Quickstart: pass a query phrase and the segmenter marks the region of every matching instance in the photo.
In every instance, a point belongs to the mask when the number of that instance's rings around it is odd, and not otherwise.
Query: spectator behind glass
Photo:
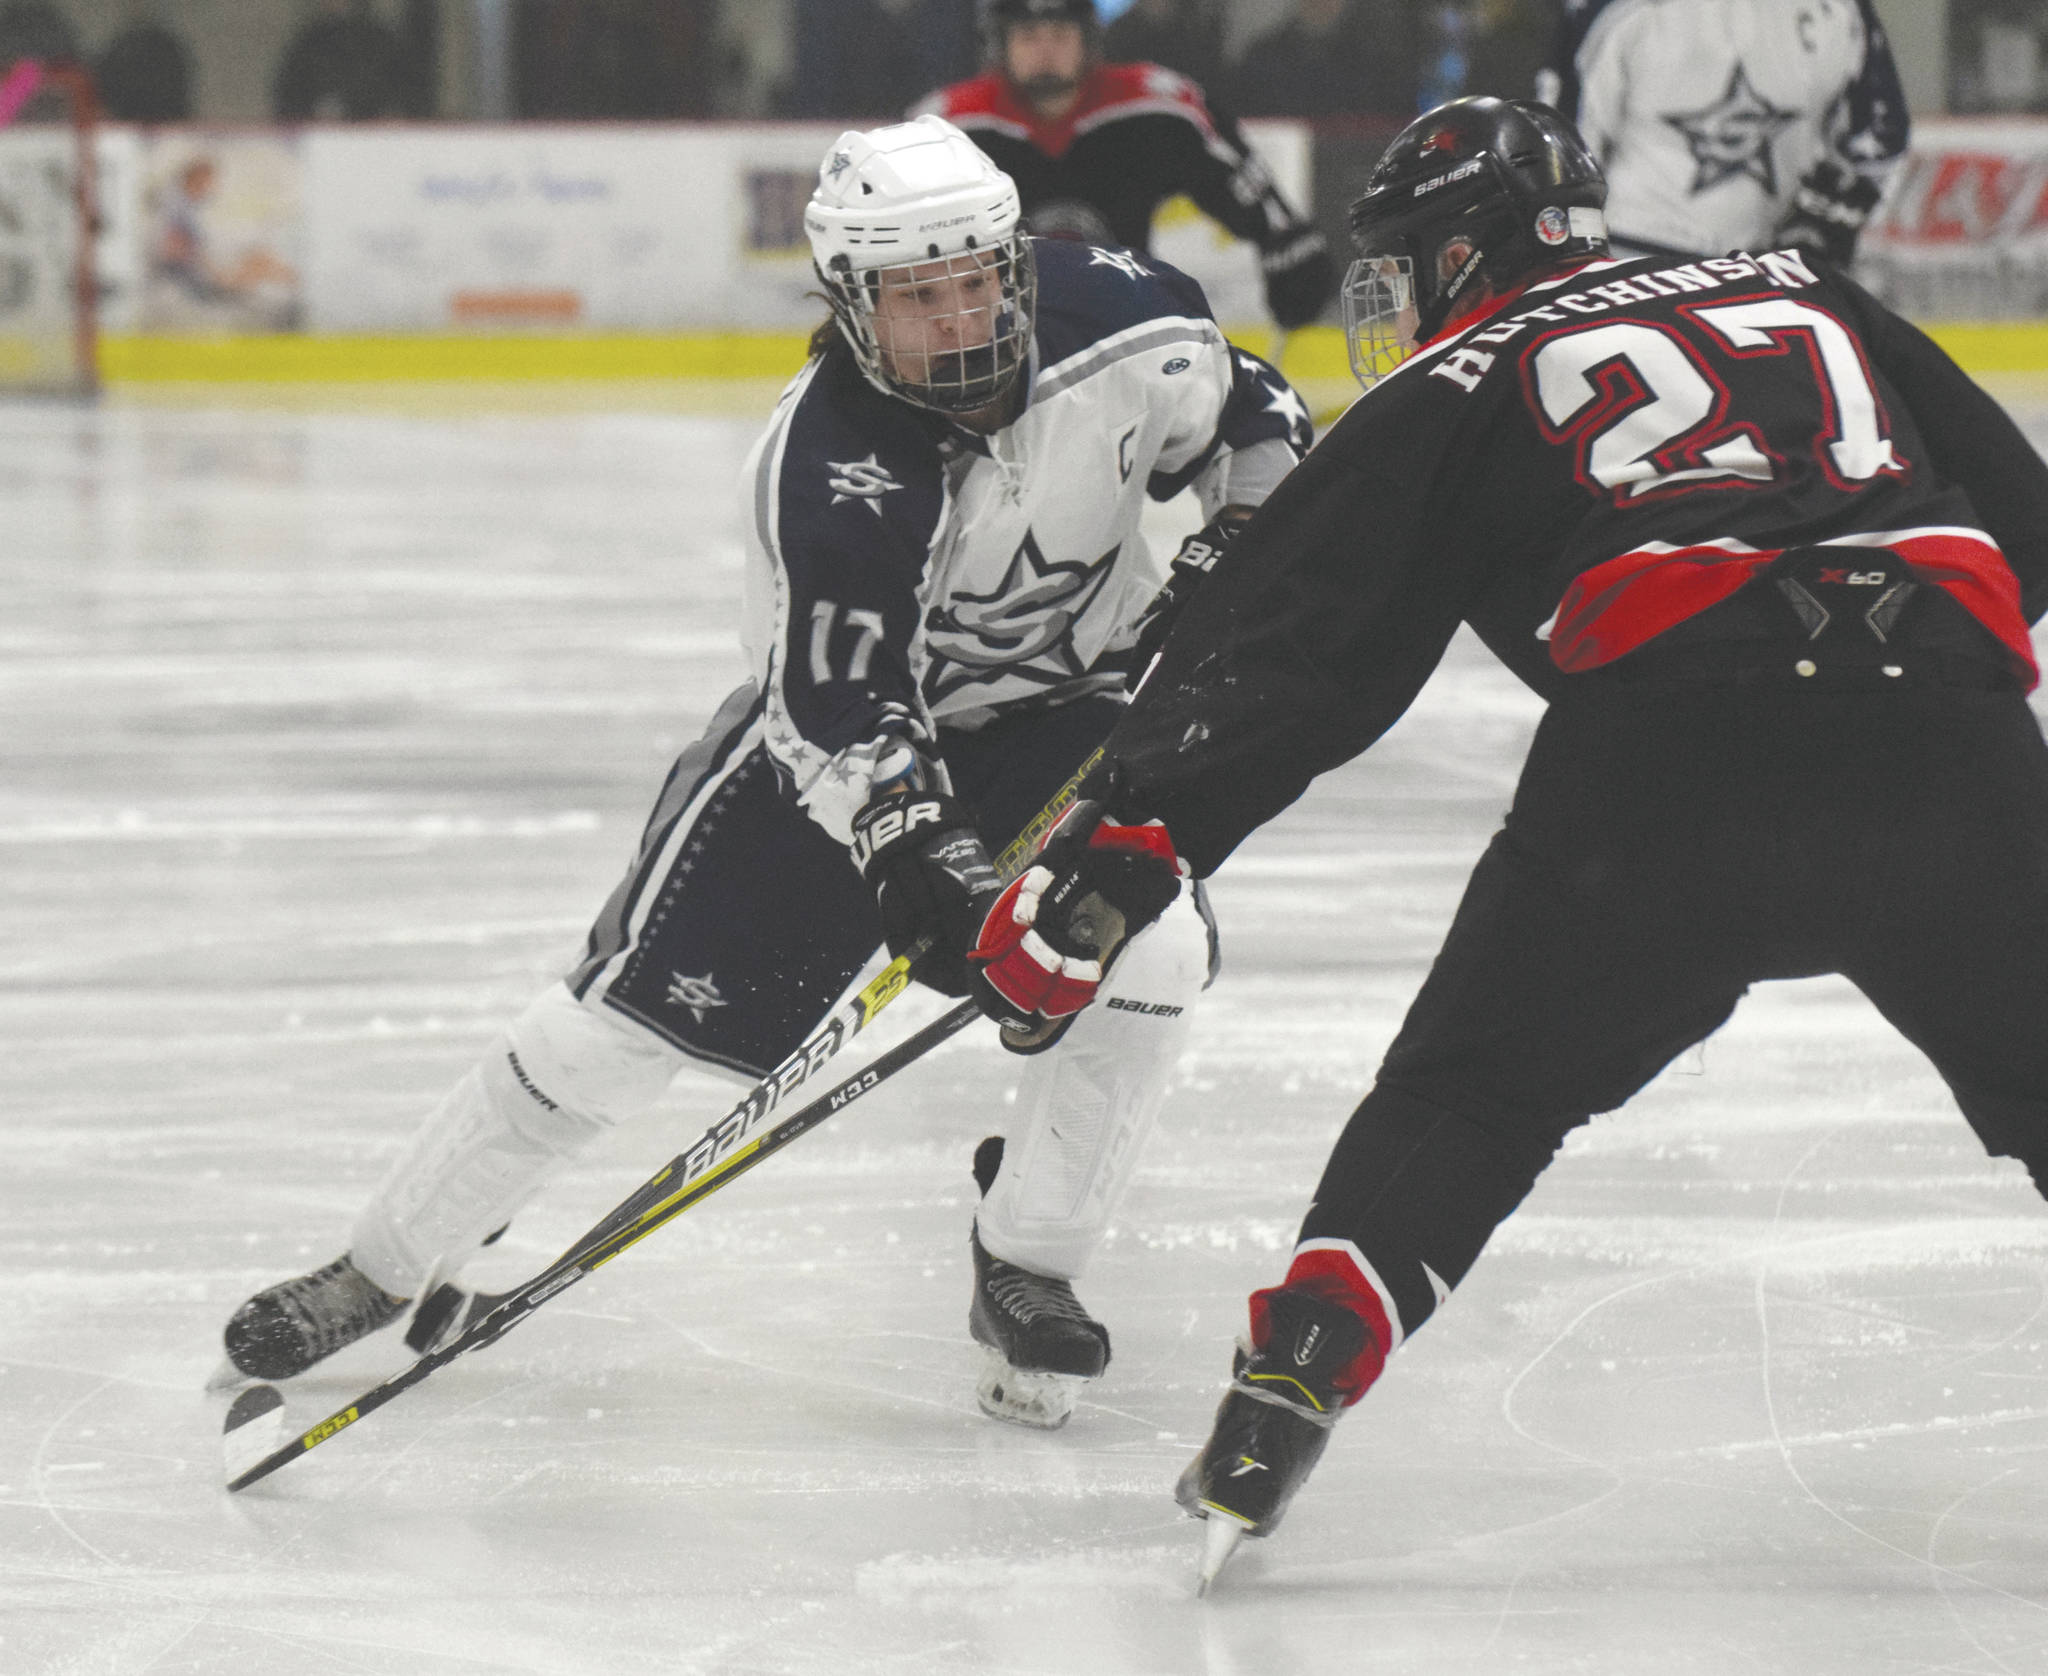
[[[1531,97],[1538,71],[1544,66],[1555,30],[1555,9],[1550,0],[1478,0],[1468,9],[1474,13],[1474,26],[1468,39],[1468,93],[1522,99]]]
[[[1112,63],[1155,62],[1177,71],[1206,89],[1222,85],[1223,69],[1220,23],[1214,7],[1203,0],[1136,0],[1130,8],[1108,25],[1103,34],[1103,58]]]
[[[183,39],[162,20],[156,0],[140,0],[128,7],[128,21],[102,51],[93,68],[102,110],[109,118],[148,123],[182,122],[192,116],[193,58]]]
[[[905,17],[919,63],[922,88],[941,86],[974,74],[982,59],[982,41],[977,24],[975,0],[912,0]]]
[[[0,65],[28,57],[50,62],[80,63],[84,60],[75,31],[60,10],[43,0],[9,0],[0,7]]]
[[[2048,19],[2040,0],[1953,0],[1947,26],[1950,108],[1962,112],[2019,112],[2048,110]]]
[[[1425,109],[1464,95],[1529,98],[1549,53],[1556,27],[1556,10],[1549,0],[1458,0],[1429,8],[1425,20],[1419,102]]]
[[[1244,114],[1311,117],[1374,114],[1408,117],[1416,110],[1418,79],[1417,48],[1411,8],[1397,0],[1298,0],[1290,21],[1252,42],[1240,62],[1234,84],[1237,109]]]
[[[273,85],[274,114],[283,121],[354,120],[424,116],[429,108],[422,69],[397,32],[373,15],[366,0],[316,0],[315,11],[286,48]]]
[[[517,42],[518,111],[522,116],[555,118],[654,119],[709,115],[715,50],[711,0],[526,0],[519,14]]]
[[[794,0],[792,30],[795,61],[780,113],[791,117],[844,119],[895,116],[927,91],[920,54],[902,17],[911,8],[902,0],[893,9],[871,0]]]

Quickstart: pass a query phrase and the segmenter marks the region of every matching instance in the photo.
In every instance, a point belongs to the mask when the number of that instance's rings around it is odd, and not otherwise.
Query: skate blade
[[[1236,1516],[1203,1503],[1204,1545],[1195,1592],[1198,1598],[1205,1598],[1225,1565],[1250,1530],[1250,1526]]]
[[[985,1349],[984,1369],[977,1390],[978,1406],[991,1418],[1036,1429],[1054,1430],[1064,1426],[1071,1416],[1081,1389],[1090,1382],[1084,1376],[1020,1370],[1013,1368],[998,1350]]]
[[[271,1385],[256,1382],[240,1393],[231,1405],[224,1421],[222,1449],[225,1478],[230,1484],[283,1445],[286,1429],[284,1397]]]
[[[252,1384],[255,1376],[246,1373],[224,1356],[205,1382],[205,1389],[210,1393],[222,1393],[238,1389]]]

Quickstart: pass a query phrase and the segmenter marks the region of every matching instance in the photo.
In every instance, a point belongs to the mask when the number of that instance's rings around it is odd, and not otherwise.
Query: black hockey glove
[[[1161,824],[1125,825],[1106,815],[1101,804],[1083,801],[1060,823],[1032,866],[1001,894],[987,915],[969,959],[979,969],[970,992],[985,1013],[999,1023],[1013,1046],[1031,1046],[1090,1002],[1115,956],[1129,939],[1158,919],[1179,893],[1184,868]]]
[[[1251,514],[1250,508],[1233,506],[1221,509],[1215,518],[1185,540],[1171,563],[1165,583],[1136,621],[1133,661],[1126,678],[1126,689],[1135,690],[1165,643],[1173,623],[1191,596]]]
[[[1837,265],[1847,265],[1853,257],[1858,236],[1879,199],[1879,186],[1828,159],[1817,165],[1801,179],[1788,214],[1775,233],[1775,242],[1809,251]]]
[[[973,974],[966,956],[1001,884],[966,808],[948,794],[918,790],[892,792],[869,803],[855,816],[852,858],[876,896],[890,952],[899,956],[921,937],[930,936],[934,944],[915,966],[915,977],[944,995],[965,997]]]
[[[1277,325],[1286,331],[1312,324],[1322,313],[1336,291],[1337,274],[1323,233],[1311,227],[1283,244],[1260,254],[1268,310]]]

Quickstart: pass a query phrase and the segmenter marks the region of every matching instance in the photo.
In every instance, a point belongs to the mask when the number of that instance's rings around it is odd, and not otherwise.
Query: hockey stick
[[[929,951],[932,940],[924,937],[895,959],[832,1015],[687,1152],[676,1159],[583,1236],[578,1246],[587,1246],[637,1217],[649,1205],[664,1196],[660,1191],[680,1164],[687,1182],[720,1161],[759,1126],[763,1119],[843,1048],[910,986],[913,965]],[[1048,831],[1074,802],[1082,782],[1105,753],[1098,745],[992,864],[1005,885],[1023,871]],[[935,1045],[972,1021],[978,1009],[965,1002],[947,1016],[959,1022],[941,1034],[929,1034],[928,1046]],[[830,1111],[847,1102],[844,1083],[822,1099]],[[923,1039],[937,1027],[928,1025],[909,1040]],[[897,1063],[906,1064],[919,1055],[912,1054]]]
[[[282,1399],[268,1386],[269,1397],[239,1397],[227,1417],[226,1444],[232,1460],[226,1489],[238,1492],[292,1462],[464,1354],[493,1342],[546,1302],[865,1094],[981,1016],[973,1001],[961,1002],[801,1109],[764,1129],[769,1114],[908,987],[912,966],[931,946],[924,938],[833,1013],[823,1026],[688,1149],[668,1162],[545,1269],[505,1295],[448,1341],[292,1440],[258,1454],[273,1435],[282,1437]],[[996,868],[1006,881],[1022,871],[1040,840],[1077,796],[1081,782],[1104,755],[1099,746],[998,858]]]
[[[676,1157],[550,1266],[511,1291],[439,1349],[423,1355],[402,1372],[378,1384],[297,1437],[259,1456],[228,1479],[227,1490],[237,1492],[273,1473],[415,1386],[452,1360],[496,1341],[546,1302],[868,1092],[981,1016],[974,1003],[965,1001],[922,1028],[823,1095],[690,1177],[688,1161],[715,1139],[722,1125],[715,1126],[690,1152]],[[229,1413],[229,1434],[268,1417],[273,1434],[282,1432],[282,1399],[250,1398],[250,1391],[274,1391],[274,1387],[256,1386],[243,1393]],[[231,1443],[238,1464],[249,1457],[250,1442]]]

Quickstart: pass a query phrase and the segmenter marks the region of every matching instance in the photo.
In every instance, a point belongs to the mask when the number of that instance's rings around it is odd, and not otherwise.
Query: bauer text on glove
[[[958,800],[945,793],[913,789],[892,792],[869,803],[855,817],[852,857],[876,897],[891,954],[903,955],[921,938],[931,938],[931,946],[914,968],[917,978],[945,995],[966,996],[971,974],[964,954],[999,890],[999,880],[969,813]]]
[[[1084,805],[1055,834],[1038,861],[999,897],[987,915],[969,959],[979,970],[971,992],[983,1011],[1010,1030],[1032,1032],[1089,1004],[1116,954],[1129,939],[1157,919],[1177,897],[1183,870],[1163,825],[1120,825]]]

